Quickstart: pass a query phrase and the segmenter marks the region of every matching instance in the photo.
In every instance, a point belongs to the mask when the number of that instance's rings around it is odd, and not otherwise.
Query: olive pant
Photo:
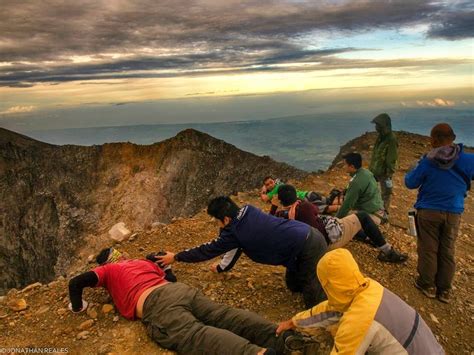
[[[447,290],[451,288],[455,270],[455,243],[459,228],[461,215],[447,212],[425,209],[419,209],[416,216],[418,236],[417,243],[419,284],[424,287],[431,287],[436,286],[439,292]]]
[[[393,192],[393,186],[391,187],[387,187],[385,181],[388,179],[392,179],[392,184],[393,182],[392,176],[377,176],[376,179],[378,181],[382,199],[383,200],[384,208],[388,213],[391,201],[391,197]]]
[[[149,336],[164,348],[174,350],[181,354],[257,354],[261,349],[270,347],[276,350],[279,355],[284,353],[284,336],[276,337],[275,333],[277,326],[269,321],[252,312],[247,311],[216,303],[206,297],[198,290],[182,283],[176,282],[157,288],[147,298],[144,304],[142,321],[147,328]]]

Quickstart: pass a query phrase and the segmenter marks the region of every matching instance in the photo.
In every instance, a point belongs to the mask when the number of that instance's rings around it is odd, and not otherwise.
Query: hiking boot
[[[389,252],[385,253],[381,251],[378,256],[378,259],[383,262],[396,263],[401,263],[405,262],[408,258],[408,255],[406,254],[401,253],[397,251],[393,248],[391,248]]]
[[[414,286],[419,289],[426,297],[431,298],[431,299],[436,298],[436,288],[434,287],[425,287],[420,284],[418,280],[416,280]]]
[[[442,302],[447,304],[450,303],[450,290],[445,290],[443,291],[439,291],[437,294],[438,300]]]
[[[319,347],[319,342],[312,337],[299,334],[288,336],[285,340],[285,348],[287,351],[294,352],[298,351],[304,354],[316,354]]]

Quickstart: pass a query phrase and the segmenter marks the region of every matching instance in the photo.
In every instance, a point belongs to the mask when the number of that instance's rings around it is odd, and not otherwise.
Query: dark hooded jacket
[[[420,209],[429,209],[454,213],[462,213],[464,209],[464,200],[469,180],[472,180],[474,176],[474,154],[464,153],[462,144],[455,144],[432,149],[427,155],[422,158],[414,169],[406,174],[405,179],[405,184],[409,189],[419,188],[417,200],[415,204],[415,208]]]
[[[384,113],[375,117],[372,121],[372,123],[376,123],[380,125],[382,129],[376,141],[373,151],[369,169],[377,178],[384,177],[391,177],[395,171],[398,158],[398,143],[396,137],[392,131],[390,117]]]

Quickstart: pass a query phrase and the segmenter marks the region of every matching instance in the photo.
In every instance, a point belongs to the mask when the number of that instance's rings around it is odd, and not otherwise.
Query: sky
[[[474,31],[474,1],[380,0],[324,0],[320,1],[220,0],[101,0],[65,2],[61,0],[28,1],[0,0],[0,127],[17,130],[161,123],[214,122],[256,119],[315,113],[387,110],[401,108],[451,108],[472,110],[474,103],[473,91]]]

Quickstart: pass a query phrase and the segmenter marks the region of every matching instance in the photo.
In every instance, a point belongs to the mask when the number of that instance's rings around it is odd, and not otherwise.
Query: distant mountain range
[[[259,155],[267,155],[274,159],[308,171],[315,171],[327,168],[343,144],[354,137],[373,130],[374,126],[370,122],[375,113],[337,113],[322,115],[307,115],[261,120],[219,123],[201,123],[142,125],[45,130],[25,131],[21,132],[42,141],[57,144],[93,145],[114,142],[132,142],[138,144],[151,144],[171,137],[186,128],[193,128],[235,145],[240,149]],[[395,112],[391,111],[393,130],[401,130],[429,136],[430,128],[438,122],[447,122],[452,125],[457,135],[457,141],[474,147],[474,136],[473,111],[448,108],[436,108],[410,109],[406,108]]]

